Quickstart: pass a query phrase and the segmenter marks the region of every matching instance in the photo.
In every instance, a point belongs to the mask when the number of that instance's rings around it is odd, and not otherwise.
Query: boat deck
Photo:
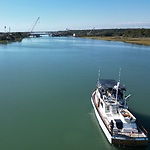
[[[141,130],[136,129],[136,132],[134,132],[132,131],[133,127],[135,124],[135,123],[132,124],[125,121],[123,117],[122,117],[120,113],[113,114],[111,113],[107,113],[103,114],[101,111],[102,119],[103,117],[104,121],[106,124],[110,132],[111,132],[111,130],[109,126],[109,122],[112,120],[121,120],[123,124],[123,126],[122,130],[119,130],[118,132],[118,129],[116,133],[115,128],[114,129],[112,134],[120,137],[121,136],[127,138],[146,138],[146,135],[142,132],[139,131]],[[123,130],[127,130],[127,132],[123,132]],[[99,108],[98,109],[100,112]]]
[[[132,137],[137,138],[146,138],[146,136],[144,134],[140,133],[132,133],[122,132],[118,132],[117,136],[118,135],[121,136],[125,136],[131,138],[131,137],[134,138]]]

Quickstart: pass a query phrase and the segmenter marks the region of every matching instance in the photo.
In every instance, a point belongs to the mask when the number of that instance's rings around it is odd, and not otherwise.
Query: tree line
[[[86,30],[74,30],[60,31],[56,32],[59,33],[56,35],[61,36],[72,36],[74,34],[77,36],[81,37],[84,36],[93,36],[108,37],[114,37],[118,36],[125,37],[135,38],[139,38],[143,37],[148,38],[150,37],[150,29],[140,28],[136,29],[102,29]]]

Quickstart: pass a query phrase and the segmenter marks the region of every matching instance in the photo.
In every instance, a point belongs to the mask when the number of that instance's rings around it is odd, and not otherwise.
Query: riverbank
[[[13,42],[18,42],[22,41],[22,39],[27,37],[27,33],[23,32],[14,32],[12,33],[0,33],[0,44],[5,44]]]
[[[121,37],[107,37],[93,36],[89,36],[84,38],[87,38],[99,40],[115,41],[118,41],[128,43],[142,45],[150,46],[150,38],[135,38]]]

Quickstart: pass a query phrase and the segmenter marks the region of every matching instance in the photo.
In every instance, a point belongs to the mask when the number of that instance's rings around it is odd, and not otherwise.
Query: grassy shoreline
[[[87,38],[99,40],[115,41],[116,41],[128,43],[141,45],[150,46],[150,38],[135,38],[121,37],[106,37],[94,36],[90,36],[88,37],[84,37]]]

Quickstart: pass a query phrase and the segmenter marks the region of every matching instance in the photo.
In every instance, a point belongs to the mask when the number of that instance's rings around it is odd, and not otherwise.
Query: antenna
[[[116,86],[115,85],[116,91],[116,102],[118,98],[118,91],[120,83],[121,71],[121,67],[119,70],[119,79]]]
[[[97,87],[100,88],[101,86],[101,84],[99,80],[100,78],[100,66],[99,69],[98,74]]]

